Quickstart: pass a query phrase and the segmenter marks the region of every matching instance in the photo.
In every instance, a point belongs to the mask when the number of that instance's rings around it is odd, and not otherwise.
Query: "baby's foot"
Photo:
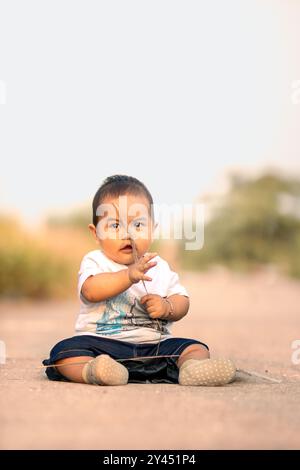
[[[102,354],[93,359],[86,364],[85,365],[82,372],[82,376],[85,383],[91,384],[106,385],[124,385],[128,383],[128,369],[118,362],[113,359],[108,355]]]
[[[194,359],[189,359],[182,364],[179,371],[179,378],[178,380],[180,385],[205,386],[217,386],[224,385],[233,381],[236,373],[236,368],[232,361],[227,359],[206,359],[202,360]]]

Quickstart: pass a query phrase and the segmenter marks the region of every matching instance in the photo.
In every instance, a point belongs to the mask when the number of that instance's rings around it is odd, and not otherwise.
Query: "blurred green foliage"
[[[0,292],[3,297],[3,295],[16,298],[25,296],[35,298],[65,297],[66,289],[70,275],[70,270],[68,264],[64,261],[51,257],[45,252],[32,245],[28,246],[14,247],[4,250],[0,250],[0,261],[1,265],[0,274]]]
[[[231,190],[224,196],[212,212],[211,218],[205,226],[205,238],[204,247],[197,251],[186,251],[181,243],[180,257],[183,267],[191,269],[202,269],[214,264],[222,264],[236,270],[248,270],[261,264],[275,265],[285,273],[292,276],[300,277],[300,180],[286,178],[270,173],[255,179],[246,178],[238,175],[231,175]]]
[[[86,231],[88,224],[92,223],[91,208],[87,207],[82,207],[84,208],[79,208],[65,215],[53,215],[49,216],[46,222],[49,227],[67,227],[74,228]]]
[[[50,251],[36,238],[26,233],[18,222],[10,217],[4,216],[0,216],[0,296],[5,297],[19,298],[22,297],[43,298],[54,297],[64,297],[70,294],[72,284],[74,284],[74,269],[71,263],[60,256],[56,256]]]

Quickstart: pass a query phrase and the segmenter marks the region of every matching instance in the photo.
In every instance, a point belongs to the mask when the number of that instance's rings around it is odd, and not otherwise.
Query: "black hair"
[[[93,224],[96,226],[98,222],[98,217],[96,213],[99,205],[108,197],[118,197],[125,194],[142,194],[148,199],[150,207],[150,212],[152,219],[154,218],[153,209],[153,200],[151,194],[144,184],[140,181],[134,177],[125,175],[117,175],[108,176],[103,182],[97,191],[93,199],[92,207],[93,215]]]

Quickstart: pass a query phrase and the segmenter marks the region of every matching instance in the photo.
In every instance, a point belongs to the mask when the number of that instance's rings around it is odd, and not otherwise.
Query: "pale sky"
[[[0,1],[0,210],[15,211],[28,222],[39,220],[49,212],[88,203],[105,177],[117,173],[129,174],[141,179],[148,186],[156,203],[189,203],[204,192],[219,188],[225,171],[236,168],[253,172],[272,166],[300,176],[300,0],[204,0],[172,0],[42,1]]]

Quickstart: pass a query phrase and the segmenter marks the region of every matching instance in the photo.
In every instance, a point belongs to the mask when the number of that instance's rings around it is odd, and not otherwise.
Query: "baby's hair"
[[[139,195],[141,194],[145,196],[149,202],[150,209],[150,213],[153,220],[153,200],[151,194],[144,184],[136,178],[131,176],[123,175],[113,175],[106,178],[101,185],[97,191],[93,199],[92,207],[93,213],[93,224],[96,226],[98,222],[98,217],[96,213],[98,207],[106,198],[111,197],[118,197],[126,194]]]

